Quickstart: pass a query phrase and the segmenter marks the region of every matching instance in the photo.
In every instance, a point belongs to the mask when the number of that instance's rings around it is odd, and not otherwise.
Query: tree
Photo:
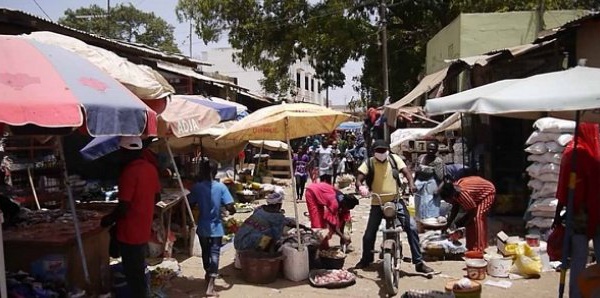
[[[130,5],[121,4],[111,8],[109,16],[105,9],[97,5],[79,8],[75,10],[68,9],[64,12],[64,16],[58,20],[60,24],[91,33],[111,38],[144,44],[171,53],[178,53],[180,52],[175,43],[174,32],[174,27],[161,18],[152,13],[144,12]]]
[[[262,83],[265,91],[283,96],[290,90],[289,66],[299,60],[307,58],[316,71],[316,76],[324,81],[322,88],[342,86],[345,79],[341,69],[349,59],[364,59],[363,75],[352,79],[356,82],[355,89],[361,93],[361,99],[356,104],[383,103],[381,50],[378,7],[380,0],[179,0],[176,11],[180,20],[194,20],[195,31],[204,42],[217,41],[223,34],[227,34],[232,47],[241,51],[232,58],[243,67],[253,67],[263,72],[265,78]],[[421,0],[417,1],[401,0],[388,1],[387,17],[390,89],[390,97],[397,100],[410,91],[418,82],[418,78],[423,72],[427,41],[462,12],[488,12],[536,9],[541,0]],[[566,9],[588,7],[597,7],[598,0],[545,0],[545,9]]]

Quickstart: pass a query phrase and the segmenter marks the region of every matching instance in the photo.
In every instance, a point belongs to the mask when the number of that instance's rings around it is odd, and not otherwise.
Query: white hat
[[[122,136],[120,139],[119,146],[126,149],[133,150],[141,150],[142,148],[142,141],[140,137],[136,136]]]
[[[278,204],[283,202],[284,196],[282,193],[278,192],[274,192],[270,194],[269,194],[266,199],[267,204],[271,205],[274,204]]]

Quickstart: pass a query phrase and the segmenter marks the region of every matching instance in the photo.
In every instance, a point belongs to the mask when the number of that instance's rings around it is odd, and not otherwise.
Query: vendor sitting
[[[264,205],[255,210],[253,214],[247,219],[243,223],[235,235],[234,240],[234,246],[237,251],[253,250],[262,251],[269,251],[274,252],[276,249],[276,244],[282,237],[285,226],[295,227],[294,222],[287,220],[283,213],[281,208],[284,197],[284,193],[282,189],[278,189],[267,197],[267,205]]]
[[[350,210],[354,208],[359,203],[357,199],[348,192],[344,193],[328,183],[321,182],[319,183],[313,183],[308,186],[306,192],[306,200],[309,216],[311,223],[311,228],[316,229],[326,229],[327,231],[320,248],[325,249],[329,248],[329,241],[334,233],[340,237],[342,245],[350,243],[350,236],[343,231],[345,224],[350,221]]]

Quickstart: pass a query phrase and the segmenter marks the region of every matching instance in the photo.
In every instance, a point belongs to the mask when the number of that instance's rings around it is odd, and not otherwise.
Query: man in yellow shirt
[[[401,158],[397,155],[389,153],[389,147],[385,141],[381,140],[376,140],[373,145],[374,156],[362,163],[358,170],[356,186],[357,190],[364,196],[368,195],[370,189],[373,193],[382,194],[381,198],[384,203],[392,201],[399,191],[399,176],[397,180],[394,176],[394,167],[391,163],[395,163],[395,169],[406,177],[410,189],[413,194],[416,190],[413,179],[412,174]],[[379,200],[371,200],[371,208],[365,232],[363,236],[363,245],[362,258],[355,267],[361,269],[370,265],[374,260],[373,250],[379,226],[383,217],[383,213],[379,205]],[[419,237],[414,220],[410,216],[404,205],[399,203],[397,208],[398,212],[397,216],[407,234],[407,238],[409,243],[413,263],[417,272],[426,273],[432,273],[434,270],[429,267],[423,262],[419,242]],[[368,175],[367,183],[372,185],[362,185]],[[367,164],[370,162],[372,164],[372,168]],[[372,170],[373,173],[368,173]]]

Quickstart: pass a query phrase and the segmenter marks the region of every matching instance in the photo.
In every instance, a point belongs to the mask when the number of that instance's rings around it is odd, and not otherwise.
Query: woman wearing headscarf
[[[600,152],[599,129],[598,124],[586,123],[580,123],[577,135],[577,140],[572,140],[567,146],[562,156],[557,191],[558,204],[553,226],[561,224],[560,213],[567,204],[570,175],[572,168],[572,160],[574,153],[576,157],[576,180],[573,201],[573,215],[571,243],[571,254],[569,290],[569,297],[582,297],[577,284],[578,277],[586,267],[589,249],[588,245],[589,239],[593,240],[595,255],[600,256],[600,201],[598,196],[600,192]]]
[[[437,218],[440,214],[440,198],[436,193],[439,185],[444,177],[444,163],[442,159],[437,156],[438,148],[438,144],[435,142],[431,142],[427,144],[427,153],[419,156],[415,166],[415,185],[417,189],[415,195],[416,219]]]
[[[268,196],[266,200],[267,204],[257,208],[251,216],[245,220],[235,235],[234,240],[234,246],[237,251],[244,251],[248,250],[261,251],[276,251],[278,241],[282,238],[285,226],[295,227],[295,222],[286,218],[281,209],[284,197],[284,193],[283,189],[279,188]],[[301,225],[302,228],[307,229],[307,228]]]
[[[465,211],[465,215],[456,221],[456,226],[466,228],[466,245],[468,250],[483,252],[488,247],[487,228],[487,216],[490,211],[495,198],[495,186],[489,181],[478,176],[470,176],[460,179],[455,183],[451,180],[444,181],[440,189],[440,194],[441,198],[453,205],[452,210],[447,222],[447,226],[450,226],[456,218],[461,207]]]

